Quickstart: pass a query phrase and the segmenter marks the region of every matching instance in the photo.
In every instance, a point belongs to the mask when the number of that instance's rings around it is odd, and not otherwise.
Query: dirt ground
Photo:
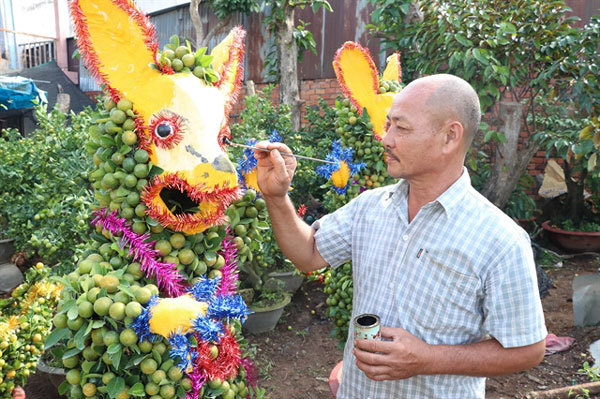
[[[336,348],[337,341],[329,336],[333,324],[325,317],[326,307],[325,302],[326,296],[317,282],[305,283],[294,297],[275,330],[261,335],[249,335],[247,339],[254,354],[260,375],[260,386],[267,389],[270,399],[331,399],[328,382],[330,371],[342,358],[342,352]],[[588,352],[589,344],[600,338],[600,327],[574,328],[572,322],[571,286],[573,277],[578,274],[595,273],[600,263],[592,257],[579,257],[565,262],[564,268],[547,271],[555,283],[547,297],[542,300],[549,332],[561,336],[569,336],[576,339],[575,346],[568,351],[547,356],[539,366],[531,370],[502,377],[488,379],[486,398],[493,399],[523,398],[530,391],[551,389],[589,381],[586,375],[578,372],[584,361],[593,362]],[[29,380],[26,389],[28,399],[56,399],[47,380],[35,376]]]

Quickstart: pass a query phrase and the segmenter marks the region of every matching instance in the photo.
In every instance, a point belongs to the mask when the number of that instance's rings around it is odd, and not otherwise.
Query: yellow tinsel
[[[40,281],[42,282],[35,283],[28,291],[20,305],[21,309],[21,314],[27,313],[30,307],[35,303],[38,298],[43,298],[54,301],[58,301],[60,293],[63,287],[59,284],[52,283],[45,281]]]
[[[0,340],[4,340],[4,338],[6,338],[10,335],[14,335],[14,331],[19,325],[19,320],[17,316],[10,316],[6,322],[0,322]]]

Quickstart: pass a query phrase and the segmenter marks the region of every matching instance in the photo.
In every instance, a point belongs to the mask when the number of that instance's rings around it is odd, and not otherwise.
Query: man
[[[280,152],[291,152],[284,144],[263,142],[259,146],[274,150],[269,153],[255,151],[258,162],[258,182],[267,204],[277,241],[285,255],[302,271],[312,271],[329,265],[335,267],[348,260],[352,261],[354,282],[353,317],[362,313],[376,313],[381,319],[383,341],[353,339],[352,325],[345,349],[342,381],[338,394],[339,399],[428,398],[485,398],[485,376],[500,375],[534,367],[544,358],[546,331],[537,286],[535,268],[528,236],[510,219],[472,188],[464,163],[465,156],[480,123],[480,108],[477,94],[466,81],[451,75],[434,75],[411,82],[396,96],[388,115],[388,130],[383,140],[389,175],[401,179],[397,184],[364,192],[345,206],[315,223],[311,228],[295,216],[294,207],[286,194],[296,166],[295,158],[281,156]]]

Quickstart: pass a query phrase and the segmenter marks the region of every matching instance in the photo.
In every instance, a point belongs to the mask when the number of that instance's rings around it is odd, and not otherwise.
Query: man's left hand
[[[364,372],[367,377],[373,380],[395,380],[408,378],[422,373],[426,368],[430,345],[401,328],[393,328],[381,326],[381,337],[389,340],[372,340],[356,339],[353,350],[358,368]]]

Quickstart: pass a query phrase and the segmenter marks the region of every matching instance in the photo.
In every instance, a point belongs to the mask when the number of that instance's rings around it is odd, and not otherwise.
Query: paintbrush
[[[231,142],[226,136],[223,140],[224,143],[231,146],[250,149],[266,152],[271,152],[271,150],[248,145],[240,144]],[[336,164],[336,162],[321,159],[288,153],[280,152],[281,156],[291,156],[300,159],[304,159],[319,162],[332,164]]]

